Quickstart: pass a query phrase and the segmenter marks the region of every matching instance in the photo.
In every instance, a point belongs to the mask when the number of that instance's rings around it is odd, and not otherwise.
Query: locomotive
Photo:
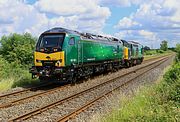
[[[140,64],[143,60],[143,46],[138,43],[133,41],[129,42],[112,37],[108,37],[87,33],[82,33],[75,31],[63,28],[53,28],[46,31],[41,34],[38,40],[34,54],[34,65],[30,69],[30,73],[32,73],[32,78],[39,77],[40,80],[55,79],[64,81],[68,81],[75,82],[78,78],[83,77],[87,78],[96,73],[103,73],[101,72],[116,70],[120,68],[125,66],[129,67],[133,65]]]

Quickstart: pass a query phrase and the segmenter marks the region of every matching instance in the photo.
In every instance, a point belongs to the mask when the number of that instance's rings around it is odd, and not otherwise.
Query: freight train
[[[143,46],[138,43],[133,41],[129,42],[112,37],[109,37],[98,35],[87,33],[82,33],[75,31],[63,28],[53,28],[48,30],[41,34],[38,40],[34,54],[34,66],[30,67],[30,72],[33,78],[38,77],[40,80],[55,79],[62,81],[66,81],[75,82],[79,78],[83,77],[87,78],[94,74],[98,73],[102,73],[106,71],[113,71],[125,66],[128,67],[138,64],[142,63],[143,59]]]

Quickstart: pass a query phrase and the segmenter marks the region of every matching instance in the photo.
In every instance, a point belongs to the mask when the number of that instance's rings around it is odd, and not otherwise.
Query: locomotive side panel
[[[81,51],[82,54],[81,55],[82,62],[80,63],[97,62],[101,62],[117,60],[121,60],[123,56],[122,47],[121,45],[117,45],[117,43],[112,43],[100,41],[88,40],[82,40],[80,41],[80,45],[79,47]]]

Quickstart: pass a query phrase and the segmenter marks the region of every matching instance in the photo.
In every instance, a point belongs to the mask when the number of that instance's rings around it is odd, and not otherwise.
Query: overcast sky
[[[54,27],[65,27],[65,28],[78,30],[84,32],[90,32],[98,34],[109,35],[115,36],[121,39],[132,40],[137,41],[143,44],[154,48],[158,48],[162,40],[169,40],[169,47],[175,46],[178,42],[180,43],[180,0],[36,0],[0,0],[0,37],[7,35],[14,32],[19,33],[29,32],[35,36],[39,36],[39,34],[48,29]]]

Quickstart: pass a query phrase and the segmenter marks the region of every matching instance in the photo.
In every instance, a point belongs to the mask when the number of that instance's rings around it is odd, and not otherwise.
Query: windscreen
[[[64,39],[64,35],[45,35],[41,38],[40,47],[41,48],[46,48],[53,47],[57,47],[62,46],[63,41]]]
[[[42,52],[54,52],[54,48],[56,48],[56,51],[60,51],[62,48],[62,46],[64,39],[65,34],[45,34],[41,35],[37,44],[36,50]]]

